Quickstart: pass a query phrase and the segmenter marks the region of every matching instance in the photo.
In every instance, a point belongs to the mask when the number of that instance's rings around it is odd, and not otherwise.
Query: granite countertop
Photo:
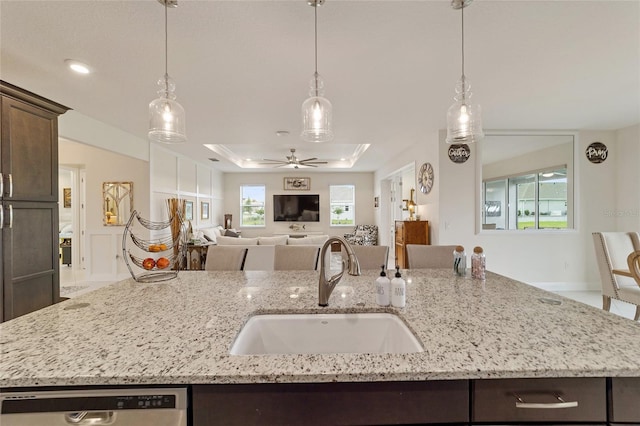
[[[183,271],[175,280],[147,284],[126,280],[24,316],[0,325],[0,387],[71,385],[230,383],[438,380],[489,378],[640,376],[640,324],[489,272],[485,283],[453,276],[450,270],[414,270],[404,272],[408,282],[406,308],[381,308],[375,303],[374,286],[377,271],[364,271],[360,277],[345,276],[332,295],[328,308],[318,307],[318,272],[223,272]],[[345,312],[396,312],[415,333],[426,349],[423,353],[401,354],[352,354],[231,356],[228,352],[238,332],[250,316],[258,313]],[[545,303],[540,298],[552,298],[563,302],[559,305]]]

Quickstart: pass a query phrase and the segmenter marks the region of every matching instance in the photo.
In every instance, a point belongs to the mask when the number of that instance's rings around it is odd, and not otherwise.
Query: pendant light
[[[461,13],[462,29],[462,75],[455,88],[456,94],[454,98],[455,102],[447,111],[447,133],[446,142],[456,144],[464,144],[476,142],[484,137],[482,126],[481,109],[479,105],[470,104],[470,99],[472,95],[470,82],[466,78],[464,71],[464,8],[471,4],[472,0],[452,0],[451,5],[453,9],[460,9]]]
[[[148,137],[150,141],[171,144],[177,144],[186,142],[185,113],[184,109],[179,103],[175,101],[175,84],[168,74],[168,42],[167,13],[168,7],[177,7],[177,0],[158,0],[158,2],[164,5],[165,11],[165,73],[163,78],[158,81],[159,90],[158,91],[159,98],[158,98],[149,103],[149,126]]]
[[[327,142],[333,140],[332,121],[332,105],[324,96],[324,84],[322,78],[318,73],[317,34],[317,8],[324,4],[324,0],[308,0],[308,4],[314,8],[315,26],[315,70],[310,85],[309,98],[302,105],[303,128],[301,136],[305,141],[312,142]]]

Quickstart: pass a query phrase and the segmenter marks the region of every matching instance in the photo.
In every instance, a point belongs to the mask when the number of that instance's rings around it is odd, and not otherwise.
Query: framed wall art
[[[185,220],[193,220],[194,216],[193,215],[193,202],[191,201],[186,201],[185,204]]]
[[[209,219],[209,202],[201,202],[201,219],[205,220]]]
[[[310,190],[310,177],[285,177],[284,180],[284,190]]]
[[[71,188],[63,188],[63,207],[66,208],[71,208]]]

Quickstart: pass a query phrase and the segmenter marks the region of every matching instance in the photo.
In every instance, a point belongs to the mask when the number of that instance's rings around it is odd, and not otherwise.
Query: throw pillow
[[[214,228],[206,228],[200,230],[206,240],[211,242],[216,243],[219,236],[216,232]]]
[[[239,237],[239,234],[229,229],[227,229],[224,234],[224,236],[229,237]]]

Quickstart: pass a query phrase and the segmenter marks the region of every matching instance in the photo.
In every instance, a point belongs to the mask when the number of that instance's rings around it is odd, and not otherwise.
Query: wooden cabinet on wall
[[[395,253],[396,265],[403,269],[407,269],[408,265],[406,247],[407,244],[412,244],[429,245],[429,221],[395,221]]]
[[[1,139],[0,144],[1,214],[0,274],[2,278],[0,320],[5,321],[55,303],[59,301],[59,249],[58,226],[58,134],[57,117],[70,109],[0,80],[0,107]]]

